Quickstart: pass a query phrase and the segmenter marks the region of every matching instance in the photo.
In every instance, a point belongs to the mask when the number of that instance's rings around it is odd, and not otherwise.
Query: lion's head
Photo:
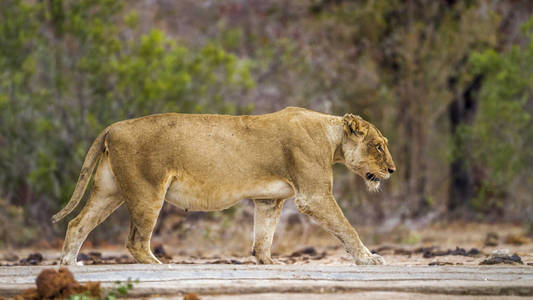
[[[344,158],[344,164],[351,170],[363,178],[369,189],[374,191],[379,189],[381,180],[388,179],[392,173],[396,171],[395,165],[388,148],[388,141],[375,126],[359,117],[352,114],[346,114],[343,118],[345,136],[341,145]]]

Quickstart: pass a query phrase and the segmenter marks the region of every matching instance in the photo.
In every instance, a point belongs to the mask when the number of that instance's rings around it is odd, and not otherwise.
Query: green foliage
[[[35,228],[24,226],[24,212],[23,207],[9,204],[6,199],[0,197],[0,223],[4,224],[0,228],[0,247],[5,248],[12,245],[25,244],[34,240],[38,237],[38,232]]]
[[[155,28],[144,33],[138,25],[138,17],[136,11],[124,11],[126,1],[94,0],[71,1],[67,0],[44,1],[36,3],[18,0],[0,2],[0,135],[0,185],[4,193],[9,192],[8,199],[20,205],[39,205],[40,219],[28,218],[28,223],[48,221],[48,216],[70,197],[86,150],[100,130],[112,122],[153,113],[174,112],[186,112],[237,113],[250,112],[251,107],[245,107],[224,101],[243,94],[255,85],[250,72],[250,62],[227,52],[217,44],[209,43],[193,48],[168,36],[161,30]]]
[[[115,283],[116,285],[108,294],[100,299],[105,300],[114,300],[121,297],[126,297],[130,291],[134,288],[134,283],[139,283],[139,280],[131,280],[131,278],[127,278],[129,279],[125,282],[118,281]],[[78,294],[69,296],[68,300],[94,300],[94,297],[89,296],[86,294]]]
[[[523,27],[529,42],[522,46],[514,45],[507,51],[499,53],[491,49],[475,53],[471,56],[470,61],[471,72],[475,75],[483,75],[483,84],[480,93],[480,103],[478,115],[472,126],[466,126],[462,131],[463,137],[472,139],[472,149],[463,149],[472,152],[472,162],[484,170],[484,179],[478,193],[477,206],[481,207],[492,198],[504,198],[509,186],[519,177],[527,176],[531,178],[531,174],[523,173],[531,164],[531,154],[529,150],[532,133],[531,115],[527,108],[533,97],[533,92],[531,88],[533,81],[533,18]]]
[[[2,207],[18,210],[14,221],[40,228],[49,221],[49,216],[70,198],[86,151],[99,131],[112,122],[153,113],[170,112],[249,113],[254,107],[241,104],[255,102],[262,113],[290,105],[302,106],[334,114],[356,112],[376,124],[389,139],[391,151],[399,168],[383,192],[369,196],[361,182],[342,168],[335,180],[339,199],[347,200],[347,214],[375,215],[378,220],[389,213],[409,216],[420,207],[441,207],[448,197],[450,159],[465,158],[474,177],[478,194],[471,206],[479,210],[486,206],[501,207],[502,203],[492,199],[512,198],[516,188],[533,178],[526,171],[531,165],[533,152],[528,151],[533,135],[530,118],[533,60],[532,19],[524,27],[525,43],[512,47],[499,34],[511,30],[517,21],[506,14],[514,4],[480,1],[293,1],[265,1],[260,5],[236,1],[216,1],[204,7],[202,3],[157,2],[145,13],[136,1],[112,0],[54,0],[38,1],[0,0],[0,178],[0,195],[8,199]],[[475,76],[483,76],[477,114],[472,125],[459,126],[454,136],[450,134],[448,108],[454,99],[459,99]],[[207,216],[221,219],[224,227],[235,217],[236,209]],[[28,238],[15,239],[13,235],[2,233],[5,241],[21,243],[39,235],[32,231],[21,234]],[[529,199],[529,190],[521,196]]]
[[[125,297],[134,287],[134,283],[139,283],[139,280],[131,280],[131,278],[127,278],[129,279],[125,282],[116,281],[116,287],[109,293],[104,298],[104,300],[114,300],[118,297]]]
[[[399,241],[403,244],[412,245],[418,244],[420,243],[422,239],[420,233],[419,233],[416,231],[408,231],[407,235],[403,237],[401,241]]]
[[[359,197],[375,203],[377,197],[394,213],[406,209],[406,215],[420,215],[419,208],[437,207],[442,202],[448,176],[449,162],[445,157],[449,154],[448,109],[450,104],[462,91],[471,78],[467,75],[465,62],[473,51],[493,47],[497,41],[496,32],[500,17],[490,10],[482,14],[479,1],[449,3],[445,1],[418,1],[414,4],[403,1],[387,0],[382,1],[343,1],[336,5],[326,6],[317,17],[318,25],[314,25],[313,29],[326,36],[321,44],[313,40],[312,54],[321,59],[314,60],[313,79],[307,86],[309,94],[331,100],[332,110],[341,113],[348,111],[357,112],[377,125],[390,141],[390,148],[399,170],[386,185],[391,193],[397,195],[398,202],[392,205],[386,194],[369,197],[361,187],[353,184],[344,186],[345,198],[352,199]],[[343,58],[339,60],[324,59],[323,56]],[[398,209],[392,208],[396,204]]]
[[[68,300],[96,300],[92,297],[88,296],[85,294],[75,294],[77,295],[73,295],[69,296]]]

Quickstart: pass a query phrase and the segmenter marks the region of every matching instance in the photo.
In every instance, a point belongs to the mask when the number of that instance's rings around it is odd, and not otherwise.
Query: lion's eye
[[[383,152],[383,149],[381,144],[377,145],[377,147],[378,151]]]

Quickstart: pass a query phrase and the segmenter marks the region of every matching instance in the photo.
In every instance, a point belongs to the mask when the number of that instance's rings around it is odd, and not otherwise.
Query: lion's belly
[[[251,182],[240,184],[209,184],[197,182],[192,180],[183,179],[171,182],[166,193],[166,200],[171,203],[183,209],[195,211],[205,211],[220,210],[228,208],[234,205],[244,199],[284,199],[292,197],[294,194],[292,187],[284,181],[279,179],[264,181]]]

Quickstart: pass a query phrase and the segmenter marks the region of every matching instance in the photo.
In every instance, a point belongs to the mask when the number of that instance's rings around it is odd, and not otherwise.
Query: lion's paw
[[[257,263],[258,264],[276,264],[274,260],[273,260],[269,257],[256,257]]]
[[[61,266],[82,266],[85,264],[81,261],[77,261],[73,260],[75,261],[62,260],[60,263]]]
[[[358,265],[384,265],[385,261],[383,257],[377,254],[372,254],[368,249],[364,249],[367,251],[362,251],[359,256],[355,258],[355,263]]]
[[[355,263],[358,265],[384,265],[385,263],[385,261],[383,257],[377,254],[371,254],[370,256],[366,257],[360,257],[355,259]]]

